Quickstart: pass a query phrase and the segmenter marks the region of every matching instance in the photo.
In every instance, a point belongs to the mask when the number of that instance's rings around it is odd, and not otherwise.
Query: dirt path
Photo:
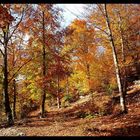
[[[63,116],[64,114],[59,113],[59,110],[54,116],[54,112],[49,112],[47,117],[42,119],[37,116],[31,116],[22,123],[20,125],[18,124],[14,127],[18,128],[18,131],[22,132],[28,136],[119,136],[117,135],[124,136],[140,136],[140,111],[139,109],[140,103],[134,103],[136,104],[127,105],[129,110],[129,113],[125,115],[121,115],[117,114],[115,116],[111,115],[107,116],[94,118],[90,119],[69,117],[65,117]]]
[[[49,112],[48,111],[46,118],[39,118],[39,112],[38,110],[33,112],[29,114],[29,117],[21,121],[16,122],[14,127],[0,129],[0,135],[7,136],[20,136],[24,135],[29,136],[140,136],[140,108],[139,110],[140,102],[140,90],[139,90],[132,94],[128,94],[127,99],[128,114],[114,114],[106,116],[98,117],[90,119],[84,118],[78,118],[74,109],[72,109],[78,105],[74,104],[72,108],[72,106],[68,108],[63,109],[59,109],[53,108],[55,109]],[[78,104],[79,107],[80,106],[80,102],[83,106],[84,100],[81,100]],[[87,102],[87,100],[85,100],[85,102]]]

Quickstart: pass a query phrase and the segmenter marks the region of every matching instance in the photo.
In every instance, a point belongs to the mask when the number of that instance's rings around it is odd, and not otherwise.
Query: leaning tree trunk
[[[106,22],[108,30],[110,37],[110,44],[112,48],[113,58],[115,67],[117,82],[120,95],[120,101],[121,111],[124,113],[128,112],[127,111],[125,103],[125,97],[123,91],[121,80],[120,70],[119,68],[117,55],[116,51],[113,37],[111,28],[110,23],[110,22],[107,10],[106,4],[104,4],[104,8],[105,12]]]
[[[7,119],[8,126],[12,126],[14,123],[11,109],[10,104],[9,98],[8,87],[8,71],[7,56],[7,52],[8,38],[8,33],[4,31],[3,30],[4,34],[4,79],[3,83],[4,93],[4,99],[5,111]]]
[[[42,12],[43,18],[42,24],[43,28],[42,27],[43,31],[42,34],[43,32],[43,54],[42,52],[43,60],[42,66],[43,70],[43,79],[46,75],[46,58],[45,43],[45,24],[44,11]],[[46,86],[44,82],[43,83],[43,87],[42,96],[41,111],[41,117],[44,118],[45,116],[45,106],[46,92]]]

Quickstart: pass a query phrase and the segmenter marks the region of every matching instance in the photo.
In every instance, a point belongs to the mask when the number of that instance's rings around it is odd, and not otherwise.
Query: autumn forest
[[[63,136],[106,136],[123,135],[140,136],[140,48],[140,4],[85,4],[82,17],[76,16],[74,20],[69,24],[65,26],[61,23],[66,21],[63,16],[64,10],[55,4],[0,4],[0,135],[17,136],[21,135],[34,136],[52,136],[56,135]]]

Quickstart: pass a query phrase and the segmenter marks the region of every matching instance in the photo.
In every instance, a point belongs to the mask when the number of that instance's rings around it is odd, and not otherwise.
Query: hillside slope
[[[117,111],[110,115],[102,116],[94,116],[91,118],[83,118],[78,116],[77,114],[83,110],[83,111],[87,109],[89,103],[91,98],[88,96],[85,97],[85,99],[81,99],[77,102],[71,105],[70,107],[62,109],[56,109],[56,108],[52,111],[48,112],[46,118],[39,118],[39,110],[32,112],[29,116],[29,117],[21,121],[16,122],[16,126],[9,128],[4,128],[0,129],[0,135],[13,135],[40,136],[140,136],[140,108],[139,110],[140,102],[140,87],[138,84],[137,86],[133,86],[129,91],[126,98],[127,102],[128,112],[128,114],[119,114]],[[119,107],[117,103],[116,108]]]

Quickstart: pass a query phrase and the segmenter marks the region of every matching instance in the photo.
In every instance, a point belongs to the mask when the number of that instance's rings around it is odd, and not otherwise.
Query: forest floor
[[[92,118],[79,118],[75,115],[74,115],[76,110],[72,109],[78,104],[79,108],[85,101],[87,101],[89,97],[82,99],[76,103],[75,103],[69,107],[61,109],[55,109],[48,112],[46,118],[39,118],[39,110],[31,112],[27,118],[21,121],[17,121],[13,127],[0,129],[0,135],[7,136],[7,135],[16,136],[22,135],[29,136],[140,136],[140,87],[136,87],[138,88],[134,88],[128,92],[127,99],[127,103],[128,113],[126,114],[121,114],[117,113],[105,116],[100,116]]]

